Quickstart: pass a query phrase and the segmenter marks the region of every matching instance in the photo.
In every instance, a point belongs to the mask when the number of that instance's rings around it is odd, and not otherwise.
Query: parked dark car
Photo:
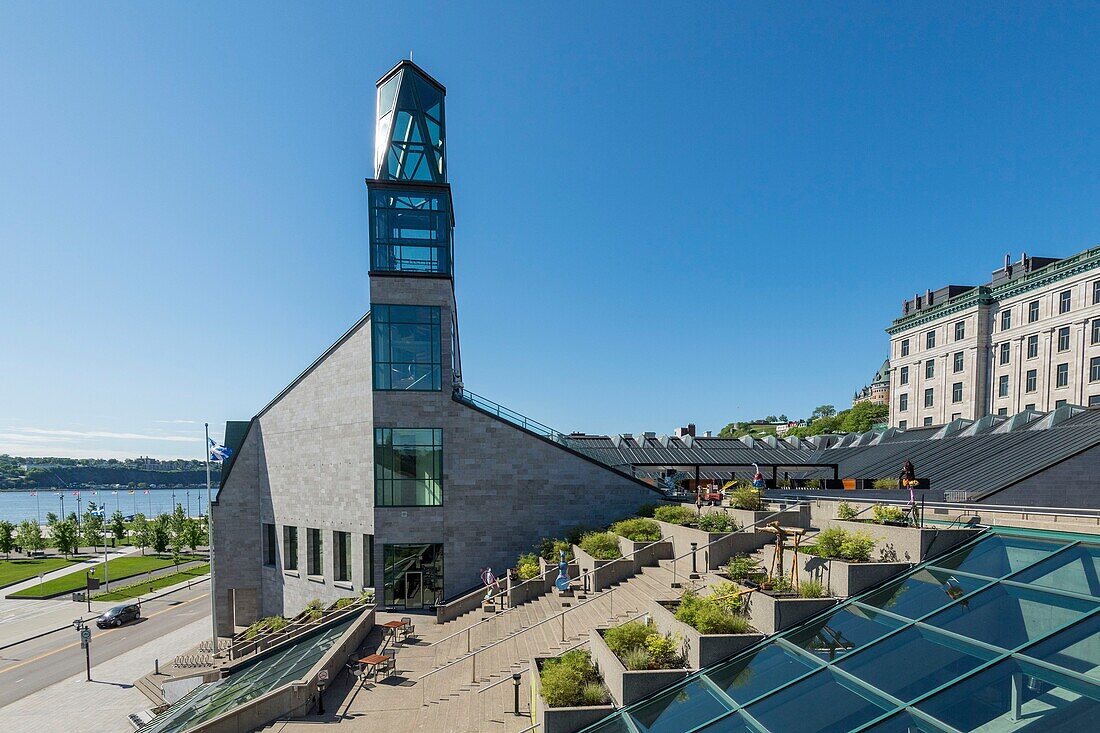
[[[99,628],[117,627],[140,618],[140,607],[136,604],[122,605],[111,608],[97,619],[96,623]]]

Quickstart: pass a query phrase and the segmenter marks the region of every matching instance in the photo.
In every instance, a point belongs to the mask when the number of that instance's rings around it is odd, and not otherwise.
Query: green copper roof
[[[584,733],[790,733],[910,733],[918,731],[1091,731],[1100,709],[1100,542],[1073,535],[994,529],[961,548],[917,566],[903,576],[767,640],[736,657],[702,671],[586,729]]]

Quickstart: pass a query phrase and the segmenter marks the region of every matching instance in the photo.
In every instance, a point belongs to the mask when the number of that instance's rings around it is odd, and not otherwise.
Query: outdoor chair
[[[400,619],[405,625],[403,630],[405,639],[408,639],[412,634],[415,628],[413,623],[411,617],[403,617]]]
[[[379,665],[378,669],[376,669],[376,680],[377,678],[377,673],[382,672],[386,676],[396,673],[396,649],[387,649],[380,652],[387,657],[387,661]]]

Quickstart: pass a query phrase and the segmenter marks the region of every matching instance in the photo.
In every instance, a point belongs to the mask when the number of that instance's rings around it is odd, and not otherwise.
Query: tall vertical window
[[[271,566],[275,566],[277,562],[276,528],[274,524],[263,523],[263,543],[264,565]]]
[[[374,390],[404,390],[427,391],[441,389],[441,347],[440,308],[435,306],[380,305],[371,304]]]
[[[334,574],[334,581],[340,581],[347,582],[351,580],[351,569],[352,565],[350,533],[346,532],[337,531],[333,532],[334,558],[335,563]]]
[[[1039,312],[1040,300],[1034,300],[1029,303],[1028,308],[1028,323],[1035,323],[1039,318]]]
[[[1025,391],[1029,393],[1035,392],[1037,388],[1037,370],[1031,369],[1026,372]]]
[[[307,574],[315,576],[323,576],[323,540],[321,530],[316,528],[307,528]]]
[[[908,410],[908,394],[903,392],[899,397],[898,407],[899,411],[904,412]]]
[[[1092,293],[1092,304],[1095,305],[1100,304],[1100,280],[1093,282]]]
[[[372,271],[386,271],[447,274],[451,273],[452,245],[451,241],[452,223],[449,193],[426,188],[418,190],[405,188],[371,186],[369,191],[371,266]]]
[[[1090,382],[1100,381],[1100,357],[1092,357],[1090,360]]]
[[[1009,393],[1009,379],[1008,375],[1003,375],[999,377],[998,384],[998,397],[1007,397]]]
[[[924,407],[932,407],[934,404],[934,388],[927,388],[924,392]]]
[[[1100,343],[1100,318],[1096,319],[1093,319],[1091,323],[1091,344],[1095,345]]]
[[[1068,386],[1068,363],[1063,363],[1056,366],[1056,388],[1060,388]]]
[[[935,347],[936,343],[936,332],[933,330],[926,332],[926,348],[930,349]]]
[[[1069,350],[1070,344],[1070,328],[1067,326],[1059,328],[1058,333],[1057,350],[1061,352]]]
[[[1038,357],[1038,335],[1032,335],[1028,337],[1027,344],[1027,358],[1030,359]]]
[[[1071,290],[1065,290],[1060,293],[1059,298],[1059,313],[1062,314],[1070,311],[1071,303]]]
[[[283,526],[283,566],[285,570],[298,570],[298,528],[295,526]]]
[[[1010,342],[1005,342],[999,345],[999,363],[1002,365],[1008,364],[1010,360]]]
[[[903,339],[900,344],[900,357],[908,356],[910,352],[910,348],[909,339]]]
[[[898,424],[898,429],[903,430],[907,429],[907,421],[905,420],[901,420]]]
[[[909,383],[909,366],[904,366],[900,368],[899,375],[899,384],[904,385]]]
[[[930,379],[934,378],[935,364],[934,360],[927,360],[925,363],[925,378]]]
[[[374,562],[374,535],[363,535],[363,588],[375,588]]]
[[[965,338],[965,321],[959,321],[954,324],[954,340],[957,341],[961,340]]]
[[[1011,325],[1011,310],[1005,310],[1000,313],[1001,325],[1001,331],[1005,331],[1010,329]]]
[[[958,403],[962,402],[963,396],[963,386],[962,382],[955,382],[952,387],[952,403]]]
[[[438,506],[442,504],[441,478],[442,474],[442,430],[429,428],[375,428],[375,506]]]
[[[956,352],[953,356],[953,372],[957,373],[963,371],[964,367],[964,352],[960,351],[961,352]]]

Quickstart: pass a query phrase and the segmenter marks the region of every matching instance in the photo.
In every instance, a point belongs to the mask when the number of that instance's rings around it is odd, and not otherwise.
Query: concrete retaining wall
[[[760,633],[738,634],[703,634],[694,628],[676,619],[673,610],[654,600],[650,607],[653,620],[658,630],[664,633],[670,633],[682,639],[689,666],[693,669],[705,667],[737,654],[763,639],[764,635]]]
[[[626,558],[634,553],[632,557],[635,573],[639,572],[644,566],[657,566],[660,559],[673,559],[673,545],[671,541],[654,543],[650,541],[633,541],[623,537],[619,537],[620,550]]]
[[[696,542],[698,548],[696,558],[698,568],[701,572],[720,569],[736,554],[750,554],[763,546],[770,535],[752,532],[722,533],[710,533],[698,529],[662,522],[658,522],[662,529],[662,536],[671,537],[674,550],[674,557],[679,557],[691,552],[691,542]],[[690,571],[691,562],[689,557],[677,562],[677,571],[685,575]]]
[[[752,624],[757,630],[765,634],[772,634],[790,627],[835,605],[838,601],[832,598],[818,599],[805,599],[797,597],[777,598],[759,591],[754,591],[746,596],[749,614]]]
[[[838,527],[851,532],[862,532],[876,538],[876,543],[872,558],[884,562],[903,562],[916,563],[943,553],[975,536],[981,530],[975,529],[943,529],[935,527],[918,528],[887,525],[830,518],[823,518],[817,523],[820,528]]]
[[[621,706],[632,704],[669,685],[685,677],[691,672],[687,669],[655,670],[628,670],[610,649],[604,640],[601,633],[607,629],[595,629],[590,635],[589,644],[593,661],[599,671],[613,698]]]
[[[800,581],[812,580],[821,582],[831,596],[845,598],[862,592],[910,569],[912,564],[905,562],[878,562],[856,563],[835,559],[829,559],[800,553],[798,557],[798,572]],[[771,564],[775,550],[774,546],[767,546],[763,551],[765,562]],[[785,574],[789,574],[790,563],[793,558],[793,551],[788,550],[785,557]]]
[[[536,657],[531,661],[530,680],[532,694],[531,709],[532,724],[538,724],[538,733],[574,733],[604,718],[615,710],[615,705],[583,707],[549,708],[541,694],[540,668],[546,657]]]
[[[582,581],[584,592],[597,592],[631,577],[635,574],[634,562],[628,559],[600,560],[594,558],[574,544],[574,556]]]

